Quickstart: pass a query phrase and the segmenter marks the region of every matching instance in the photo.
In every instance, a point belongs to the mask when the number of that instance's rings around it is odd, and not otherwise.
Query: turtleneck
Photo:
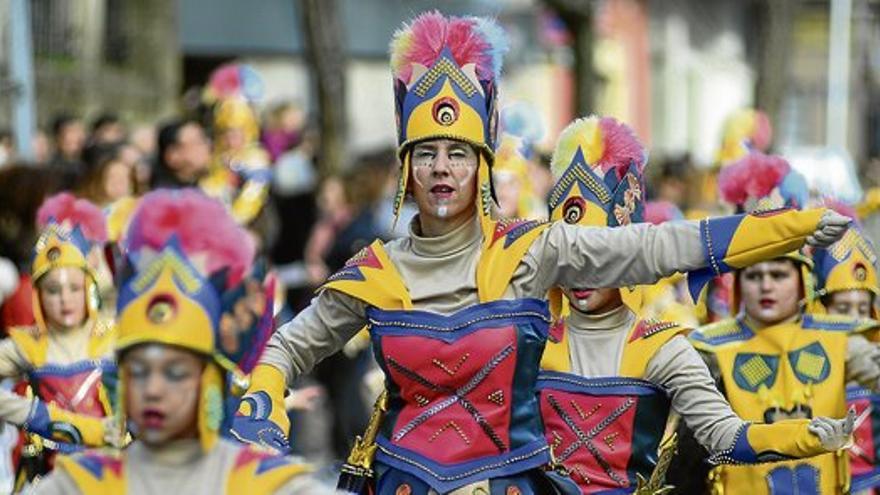
[[[480,223],[475,215],[471,221],[465,223],[446,234],[433,237],[422,237],[418,214],[410,222],[410,236],[413,252],[419,256],[432,258],[447,257],[458,253],[479,242],[481,238]]]
[[[153,465],[168,466],[179,466],[192,463],[198,461],[203,455],[202,447],[198,438],[187,438],[171,441],[159,446],[149,446],[139,441],[135,441],[127,450],[130,459],[148,463]]]
[[[58,329],[50,328],[47,334],[48,339],[46,359],[48,363],[63,365],[75,363],[89,358],[89,340],[92,334],[93,322],[88,320],[84,325],[68,329]]]
[[[636,316],[624,305],[622,304],[617,307],[607,312],[598,314],[590,314],[579,311],[573,308],[567,318],[570,330],[577,332],[582,332],[605,331],[609,332],[617,330],[624,326],[628,329]]]
[[[616,308],[605,313],[592,315],[572,310],[566,320],[572,372],[585,377],[618,376],[627,334],[635,320],[635,313],[622,304]]]

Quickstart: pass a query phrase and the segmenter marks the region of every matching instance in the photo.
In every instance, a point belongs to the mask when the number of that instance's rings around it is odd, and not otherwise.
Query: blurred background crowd
[[[276,270],[284,290],[277,321],[286,321],[306,305],[323,280],[374,238],[388,239],[406,233],[413,208],[394,225],[391,212],[397,181],[393,95],[387,62],[388,40],[402,21],[437,4],[424,0],[260,0],[259,4],[236,0],[11,0],[0,3],[0,257],[0,330],[33,323],[28,272],[36,234],[34,215],[44,198],[65,189],[102,207],[107,215],[110,241],[117,240],[139,195],[156,188],[198,187],[223,200],[257,240],[262,257]],[[633,128],[650,152],[648,197],[694,218],[721,211],[714,181],[721,164],[737,156],[743,145],[784,155],[817,192],[853,204],[864,201],[863,192],[880,183],[880,2],[873,0],[449,0],[439,5],[445,13],[496,16],[512,41],[500,90],[502,134],[495,173],[500,216],[546,217],[546,195],[552,186],[548,155],[560,130],[576,116],[594,113],[616,117]],[[294,420],[295,448],[313,459],[343,459],[353,438],[365,427],[371,401],[381,383],[365,341],[355,340],[341,353],[323,362],[291,397],[291,410],[323,410]],[[659,212],[665,220],[678,214]]]

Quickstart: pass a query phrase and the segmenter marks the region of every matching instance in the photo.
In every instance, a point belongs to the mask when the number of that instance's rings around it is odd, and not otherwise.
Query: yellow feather
[[[555,180],[559,179],[572,162],[578,149],[580,148],[587,163],[591,165],[595,163],[604,155],[604,143],[601,129],[599,125],[600,119],[596,115],[576,120],[563,130],[558,140],[551,162],[551,170]]]

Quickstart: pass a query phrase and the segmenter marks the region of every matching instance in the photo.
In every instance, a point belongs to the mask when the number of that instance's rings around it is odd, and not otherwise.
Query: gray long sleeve
[[[261,358],[261,363],[270,365],[282,371],[289,385],[300,374],[311,370],[316,363],[341,349],[366,323],[365,304],[354,298],[331,289],[323,291],[313,298],[309,306],[297,315],[294,319],[278,328],[270,340]]]
[[[696,440],[713,454],[729,448],[735,441],[736,433],[745,422],[736,415],[727,401],[718,390],[706,364],[685,337],[678,335],[662,346],[648,364],[645,379],[662,386],[669,391],[672,401],[672,409],[681,416],[685,423],[694,433]]]
[[[698,221],[678,221],[657,226],[642,224],[613,228],[587,227],[569,225],[562,222],[553,223],[535,242],[527,253],[527,262],[533,263],[537,269],[535,286],[539,293],[558,285],[570,287],[623,287],[628,285],[653,283],[662,278],[678,271],[683,272],[703,267],[705,263]]]

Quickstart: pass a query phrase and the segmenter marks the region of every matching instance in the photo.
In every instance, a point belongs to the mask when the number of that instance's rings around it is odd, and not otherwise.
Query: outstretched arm
[[[670,391],[673,409],[680,415],[699,443],[710,451],[712,462],[754,463],[813,456],[841,448],[852,431],[852,418],[837,420],[818,418],[811,420],[787,420],[771,424],[750,423],[743,420],[733,411],[730,405],[717,389],[708,368],[695,349],[681,336],[677,336],[664,345],[650,361],[647,369],[646,378]]]
[[[329,288],[319,293],[307,308],[273,334],[257,366],[252,373],[250,387],[244,397],[231,429],[232,436],[240,440],[285,452],[289,447],[287,436],[290,427],[284,404],[284,392],[297,376],[312,369],[316,363],[339,350],[366,324],[365,305],[360,301],[335,290]]]
[[[715,275],[777,257],[800,247],[806,242],[825,245],[839,238],[845,230],[849,220],[826,209],[792,210],[760,215],[737,215],[707,219],[702,221],[671,222],[657,226],[640,224],[614,228],[580,227],[559,222],[549,227],[534,243],[526,258],[538,268],[536,291],[559,285],[574,287],[620,287],[638,284],[649,284],[675,272],[688,272],[692,295],[696,296],[704,284]]]

